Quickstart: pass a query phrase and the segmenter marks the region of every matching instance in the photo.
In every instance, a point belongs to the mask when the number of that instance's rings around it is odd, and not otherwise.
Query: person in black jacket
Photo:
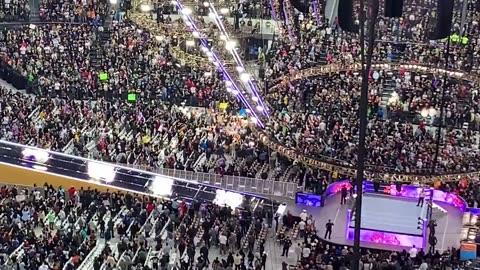
[[[342,185],[341,192],[341,203],[342,205],[346,203],[347,193],[347,189],[346,185]]]
[[[281,255],[281,256],[285,256],[288,257],[289,250],[290,246],[291,248],[292,242],[288,236],[284,242],[283,247],[283,251]]]

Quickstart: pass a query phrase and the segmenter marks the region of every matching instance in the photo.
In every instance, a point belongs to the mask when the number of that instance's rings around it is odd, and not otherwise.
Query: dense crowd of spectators
[[[361,83],[356,72],[342,72],[342,66],[353,64],[360,58],[360,47],[356,36],[341,31],[335,23],[333,28],[323,25],[314,25],[311,20],[302,25],[295,45],[288,39],[276,41],[267,55],[264,76],[269,83],[265,99],[272,110],[267,132],[274,141],[312,157],[344,165],[355,165],[359,121],[357,115]],[[430,125],[438,125],[443,85],[447,86],[445,117],[447,127],[442,134],[442,147],[435,170],[437,173],[477,171],[478,141],[477,131],[479,118],[477,87],[469,82],[453,79],[442,83],[440,78],[427,72],[404,70],[395,71],[374,69],[370,75],[369,92],[369,121],[367,134],[367,165],[369,170],[396,173],[427,173],[433,170],[437,139],[436,130]],[[424,41],[420,38],[427,35],[431,23],[425,15],[432,3],[420,9],[408,5],[401,20],[380,17],[377,36],[380,40],[374,48],[373,62],[392,63],[404,62],[424,64],[442,67],[444,63],[443,48],[445,42],[415,43]],[[453,42],[448,68],[470,70],[477,67],[468,57],[472,52],[471,47],[475,45],[473,30],[468,29],[472,41],[466,45],[460,42]],[[274,87],[277,77],[292,76],[299,71],[323,64],[332,64],[340,68],[333,74],[311,77]],[[424,117],[420,115],[421,111],[434,108],[437,115]],[[454,33],[459,32],[459,17],[455,16]],[[391,43],[397,40],[405,43]],[[475,11],[470,7],[469,14]],[[462,129],[466,124],[469,129]]]
[[[126,21],[104,28],[94,26],[105,18],[109,6],[104,2],[62,2],[48,1],[42,3],[40,15],[45,21],[90,22],[82,25],[54,24],[3,30],[0,37],[4,69],[14,69],[28,80],[28,90],[35,96],[0,88],[2,120],[1,138],[8,140],[111,162],[212,173],[296,181],[317,194],[338,176],[290,162],[276,153],[270,153],[243,118],[238,116],[239,105],[225,90],[220,74],[209,68],[191,67],[174,59],[170,48],[180,41],[169,37],[159,37]],[[204,268],[211,264],[214,269],[265,269],[268,255],[265,251],[268,227],[273,219],[272,212],[264,209],[232,209],[211,203],[175,201],[167,202],[88,190],[58,189],[46,185],[43,192],[37,189],[24,194],[23,200],[15,196],[21,193],[15,188],[0,192],[4,201],[0,210],[0,231],[9,233],[3,240],[0,261],[21,269],[63,268],[74,269],[91,258],[92,269],[165,268],[173,259],[181,269]],[[356,164],[356,143],[358,139],[358,102],[360,82],[353,72],[298,80],[264,92],[272,117],[265,131],[277,142],[309,156],[347,165]],[[427,172],[433,167],[437,137],[434,129],[428,126],[437,123],[434,117],[424,117],[415,125],[407,122],[401,113],[418,114],[419,110],[432,107],[438,109],[441,85],[437,77],[418,73],[407,74],[401,70],[390,75],[380,70],[380,79],[370,78],[367,167],[371,170],[414,173]],[[311,24],[317,19],[298,15],[297,44],[282,39],[275,41],[266,58],[260,61],[268,84],[273,85],[277,78],[320,65],[345,65],[357,62],[359,57],[359,43],[354,37],[331,27],[322,17],[319,25]],[[451,79],[448,83],[448,105],[445,121],[449,128],[445,130],[436,172],[461,172],[479,170],[477,133],[460,127],[467,121],[470,129],[479,129],[478,93],[475,85]],[[325,244],[316,237],[315,221],[308,217],[296,225],[287,216],[278,235],[285,254],[293,247],[298,260],[296,269],[343,269],[352,267],[351,250]],[[424,16],[406,16],[403,21],[381,18],[378,31],[383,40],[374,50],[374,60],[378,62],[402,61],[443,65],[443,56],[439,49],[417,44],[395,46],[386,41],[395,39],[420,40],[430,23]],[[432,267],[446,261],[454,265],[458,256],[455,250],[432,254],[403,252],[389,253],[365,250],[361,261],[362,269],[404,268],[412,269],[425,263]],[[475,70],[476,62],[454,61],[469,54],[462,44],[454,44],[450,68]],[[270,10],[252,2],[241,2],[237,8],[243,18],[267,16]],[[478,200],[478,185],[450,186],[474,205]],[[387,82],[394,82],[395,102],[382,103]],[[134,103],[125,102],[129,93],[137,93],[137,99]],[[218,108],[220,102],[229,102],[225,113]],[[212,249],[218,249],[221,256],[211,259]],[[301,241],[293,245],[297,230]],[[475,33],[475,26],[469,26],[469,33]],[[103,246],[98,245],[100,238],[106,239]],[[406,9],[418,15],[412,6]],[[472,37],[472,48],[477,46]]]
[[[190,67],[174,59],[170,49],[177,44],[189,50],[182,39],[155,36],[127,21],[114,24],[106,29],[90,25],[47,25],[9,29],[2,32],[2,49],[5,53],[4,63],[28,79],[28,91],[48,99],[31,98],[32,103],[24,101],[21,94],[9,96],[5,104],[20,102],[21,106],[2,106],[2,114],[8,117],[2,132],[2,138],[56,150],[68,150],[75,154],[115,162],[265,178],[271,176],[268,161],[272,158],[266,149],[257,139],[245,122],[237,117],[238,103],[226,92],[220,74],[209,68]],[[273,140],[300,151],[306,155],[346,165],[354,165],[356,161],[356,141],[358,137],[358,120],[356,115],[360,84],[355,73],[341,73],[336,75],[292,82],[265,93],[272,115],[266,130]],[[413,173],[423,173],[431,170],[436,152],[436,132],[429,125],[438,123],[438,119],[422,118],[413,125],[405,121],[404,114],[417,114],[421,109],[433,107],[438,113],[441,84],[436,76],[399,71],[392,76],[379,70],[380,79],[370,79],[368,152],[367,165],[370,170]],[[298,37],[296,44],[284,39],[275,41],[264,60],[264,78],[271,85],[280,77],[323,64],[342,65],[353,64],[359,57],[359,43],[355,37],[341,31],[335,24],[331,28],[326,20],[295,12]],[[415,41],[429,29],[429,22],[419,15],[429,6],[419,11],[408,5],[403,20],[380,18],[378,29],[383,41],[374,48],[374,60],[378,62],[404,61],[442,65],[443,57],[438,42],[432,45],[407,44],[400,46],[387,41],[397,39]],[[477,170],[476,132],[449,128],[442,134],[443,148],[440,152],[436,172],[461,172]],[[449,127],[460,128],[467,122],[471,130],[479,127],[476,87],[454,79],[448,83],[448,105],[445,121]],[[52,20],[79,20],[67,10],[75,7],[98,14],[108,6],[104,3],[53,3],[46,9],[66,16]],[[453,61],[469,53],[462,44],[452,44],[452,68],[474,67],[464,61]],[[384,103],[386,84],[393,82],[397,101]],[[208,108],[202,113],[184,112],[184,104]],[[126,95],[137,92],[138,100],[133,104],[125,103]],[[230,102],[226,113],[219,113],[218,102]],[[304,168],[290,179],[297,179],[306,174]],[[95,102],[74,102],[73,100],[100,100]],[[469,18],[476,13],[469,7]],[[459,28],[456,15],[455,30]],[[287,169],[293,165],[285,161]],[[469,33],[476,31],[470,26]]]
[[[40,20],[48,22],[66,22],[85,23],[98,25],[104,22],[109,14],[109,7],[110,9],[109,1],[103,0],[74,1],[72,0],[68,1],[48,0],[40,0],[40,5],[39,14]]]
[[[360,264],[359,269],[434,269],[438,267],[458,267],[460,264],[460,251],[456,249],[448,249],[441,253],[438,250],[433,253],[423,251],[414,248],[398,252],[384,251],[380,250],[364,249],[361,250],[362,254],[361,259],[358,263]],[[296,269],[351,269],[352,265],[356,263],[353,259],[353,249],[351,248],[326,243],[322,241],[314,234],[309,234],[296,250],[299,259]]]
[[[2,0],[0,3],[0,22],[29,21],[30,11],[29,0]]]
[[[125,197],[112,193],[100,193],[95,190],[76,189],[72,187],[67,190],[61,187],[57,189],[50,185],[46,184],[42,187],[34,187],[20,188],[16,186],[3,186],[1,190],[2,204],[1,215],[2,247],[0,260],[2,265],[6,265],[12,269],[76,269],[88,256],[98,243],[98,236],[97,225],[103,218],[116,216],[122,206]],[[108,207],[104,202],[109,201]]]

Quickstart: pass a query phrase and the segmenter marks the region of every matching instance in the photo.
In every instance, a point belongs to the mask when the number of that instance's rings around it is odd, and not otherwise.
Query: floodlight
[[[183,14],[188,16],[188,15],[192,14],[192,9],[191,9],[187,7],[186,7],[182,9],[182,12]]]
[[[234,41],[227,41],[225,45],[225,48],[230,51],[234,49],[236,45],[236,42]]]
[[[241,81],[245,82],[245,83],[249,81],[250,79],[250,74],[246,73],[241,73],[240,76]]]
[[[172,188],[174,183],[173,179],[161,176],[155,176],[149,187],[149,188],[153,193],[154,195],[165,196],[170,196],[172,193]]]
[[[140,7],[140,9],[141,11],[147,13],[145,12],[149,12],[153,9],[152,8],[150,5],[146,4],[142,4]]]

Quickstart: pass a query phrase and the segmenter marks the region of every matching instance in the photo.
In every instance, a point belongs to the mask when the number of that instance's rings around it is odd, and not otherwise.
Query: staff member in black
[[[283,251],[281,256],[285,256],[288,257],[289,249],[291,247],[292,243],[293,242],[289,239],[291,238],[287,238],[284,242],[283,247]]]
[[[341,203],[342,205],[346,203],[347,193],[347,189],[346,185],[343,185],[341,189]]]
[[[432,235],[429,238],[429,242],[430,248],[429,246],[429,251],[431,254],[435,253],[435,247],[438,241],[437,240],[436,236]]]
[[[330,238],[331,240],[332,227],[333,229],[334,223],[330,222],[332,221],[330,220],[329,219],[325,226],[326,228],[326,230],[324,238],[327,239],[327,235],[329,240]]]

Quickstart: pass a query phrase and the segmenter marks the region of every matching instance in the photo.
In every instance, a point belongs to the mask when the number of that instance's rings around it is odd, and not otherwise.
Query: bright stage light
[[[152,8],[150,5],[146,4],[142,4],[140,7],[140,9],[141,11],[147,13],[145,12],[149,12],[153,9]]]
[[[193,40],[190,40],[186,41],[186,46],[189,46],[190,47],[195,45],[195,42]]]
[[[252,99],[253,101],[258,102],[259,99],[257,98],[259,97],[253,96]]]
[[[109,165],[101,163],[89,161],[87,165],[88,176],[95,180],[100,181],[104,181],[108,183],[110,183],[114,181],[116,173],[115,168],[114,166]]]
[[[33,162],[37,162],[42,164],[46,163],[49,159],[50,157],[49,153],[43,150],[38,149],[34,149],[26,148],[22,151],[23,158]]]
[[[213,19],[217,18],[216,17],[215,13],[211,12],[207,15],[211,18]]]
[[[228,206],[233,209],[235,209],[240,206],[243,202],[245,197],[241,194],[222,190],[218,190],[217,189],[215,198],[213,202],[218,205],[223,206]]]
[[[192,35],[197,38],[200,36],[199,32],[195,31],[194,32],[193,30]]]
[[[182,9],[182,13],[185,15],[187,15],[187,16],[192,14],[192,9],[191,9],[187,7],[186,7]]]
[[[227,39],[226,35],[222,34],[221,33],[220,38],[222,41],[226,41]]]
[[[207,2],[203,2],[203,4],[205,7],[209,7],[210,4]]]
[[[177,5],[177,1],[176,0],[172,0],[171,3],[171,4],[176,6]]]
[[[173,179],[161,176],[155,176],[148,189],[154,193],[154,195],[165,196],[170,196],[172,193],[172,188],[174,183]]]
[[[236,67],[237,72],[241,73],[245,71],[245,69],[243,67],[239,66]]]
[[[261,105],[257,105],[256,108],[259,112],[262,112],[263,111],[263,107]]]
[[[229,9],[227,8],[221,8],[220,11],[220,13],[225,14],[229,13]]]
[[[241,75],[240,73],[240,77],[241,81],[245,82],[245,83],[249,81],[250,79],[250,74],[246,73],[242,73]]]
[[[234,41],[227,41],[225,45],[225,48],[229,51],[233,50],[235,48],[236,44],[236,42]]]
[[[233,89],[232,92],[232,94],[237,95],[239,94],[239,91],[235,89]]]

